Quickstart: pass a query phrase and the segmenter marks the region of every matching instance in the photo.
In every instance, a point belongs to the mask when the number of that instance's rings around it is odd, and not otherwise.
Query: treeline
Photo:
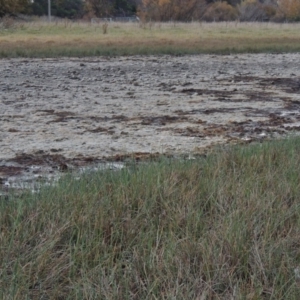
[[[286,21],[300,21],[300,0],[227,0],[223,1],[211,0],[143,0],[138,7],[139,15],[144,19],[156,21],[167,21],[171,20],[178,21],[190,21],[194,20],[213,21],[233,21],[237,20],[242,21],[275,21],[279,22]]]
[[[72,19],[79,18],[125,16],[136,14],[144,21],[194,21],[198,20],[209,21],[232,21],[236,20],[243,21],[300,21],[300,0],[227,0],[223,1],[211,0],[51,0],[51,9],[52,15],[63,18],[68,18]],[[0,16],[24,14],[41,16],[48,14],[48,0],[0,0]]]
[[[136,14],[138,5],[136,0],[51,0],[51,15],[63,18],[77,19],[85,17],[106,17],[119,15],[123,16]],[[13,16],[20,14],[35,15],[40,16],[48,14],[48,0],[0,0],[0,17],[7,15]]]

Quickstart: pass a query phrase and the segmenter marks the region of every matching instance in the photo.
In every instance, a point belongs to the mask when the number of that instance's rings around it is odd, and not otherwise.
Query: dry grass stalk
[[[102,30],[103,34],[107,34],[108,28],[108,23],[104,23],[102,26]]]

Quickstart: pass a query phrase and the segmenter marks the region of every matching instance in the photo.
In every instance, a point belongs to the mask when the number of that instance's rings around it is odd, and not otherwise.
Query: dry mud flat
[[[64,170],[103,161],[121,161],[130,155],[138,159],[159,153],[176,154],[192,154],[201,152],[206,148],[219,143],[223,143],[258,140],[281,135],[300,130],[300,54],[251,54],[245,55],[216,56],[208,55],[173,57],[167,56],[67,59],[0,59],[0,183],[4,189],[19,181],[28,181]]]

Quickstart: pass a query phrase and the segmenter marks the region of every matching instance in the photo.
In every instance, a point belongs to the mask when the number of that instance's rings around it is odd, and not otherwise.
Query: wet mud
[[[300,131],[300,54],[263,54],[245,55],[224,56],[206,55],[174,57],[166,56],[106,58],[60,59],[5,59],[0,62],[0,190],[6,191],[12,187],[26,188],[37,181],[43,182],[57,177],[64,172],[98,166],[120,169],[128,159],[138,161],[154,158],[161,154],[171,156],[186,155],[197,155],[218,144],[233,143],[245,143],[279,137]]]

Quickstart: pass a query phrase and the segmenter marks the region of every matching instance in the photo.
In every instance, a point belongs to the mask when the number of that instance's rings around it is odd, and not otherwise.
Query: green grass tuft
[[[62,178],[56,187],[44,187],[39,193],[23,195],[21,199],[13,196],[8,201],[0,200],[0,299],[7,299],[298,299],[300,290],[299,279],[294,275],[300,265],[300,138],[288,139],[247,146],[223,147],[206,156],[189,161],[164,159],[145,164],[133,164],[120,171],[101,171],[94,174],[85,174],[78,180],[72,174]]]

